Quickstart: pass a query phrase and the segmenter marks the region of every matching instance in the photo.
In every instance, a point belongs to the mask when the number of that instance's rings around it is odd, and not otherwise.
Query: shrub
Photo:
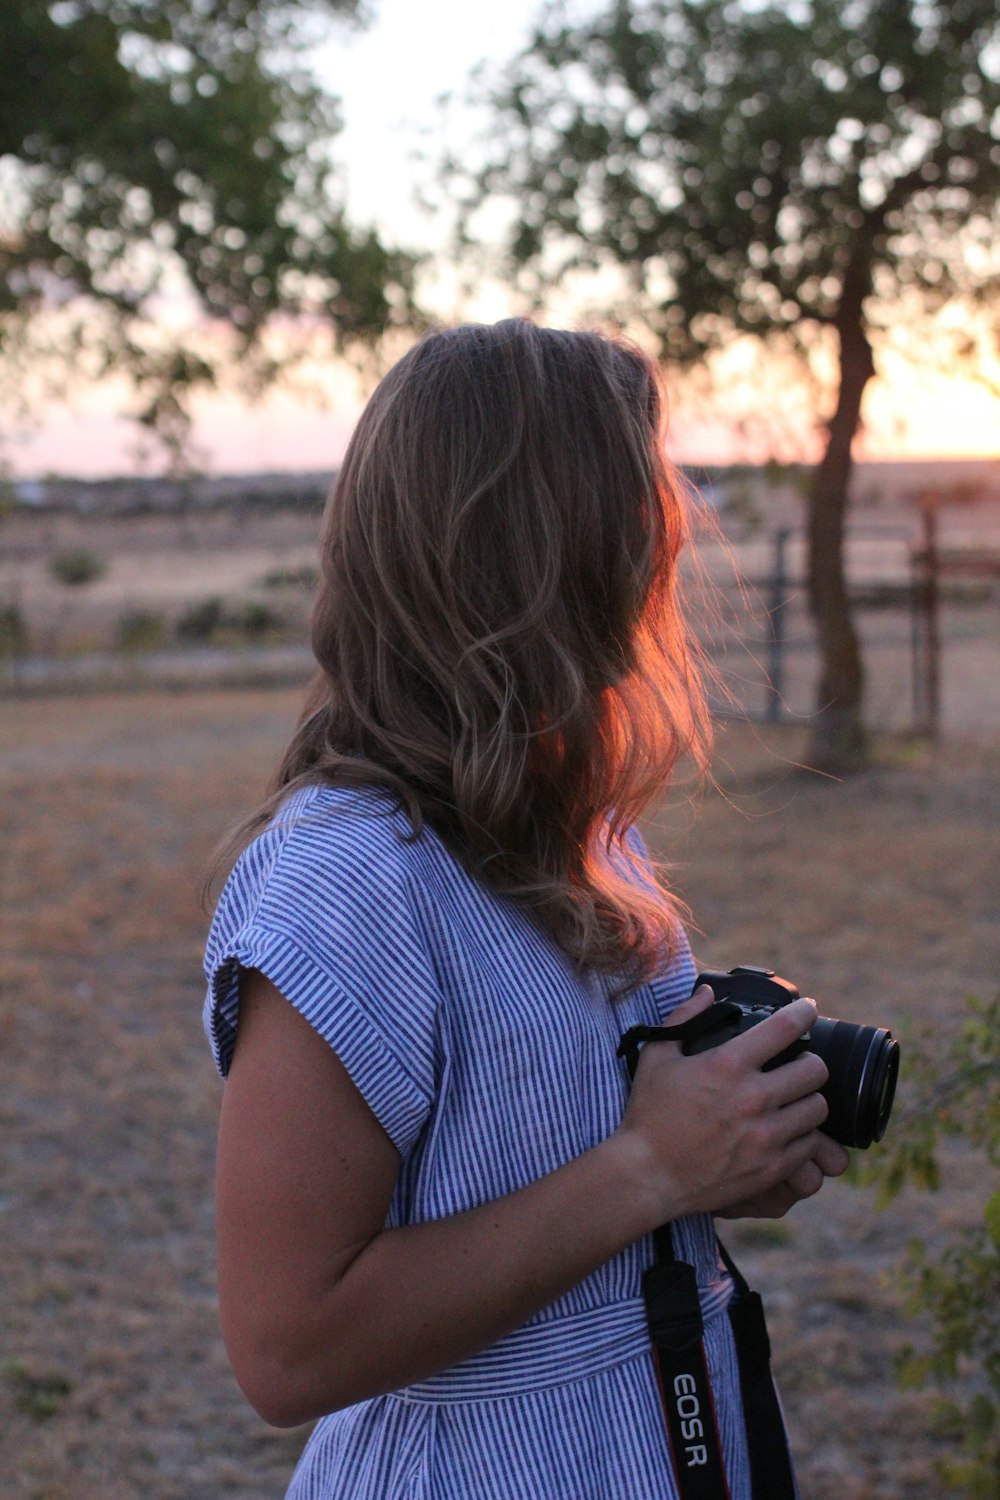
[[[226,623],[239,633],[253,639],[257,639],[281,627],[283,621],[280,615],[265,604],[254,600],[249,600],[232,612],[227,618]]]
[[[13,657],[23,654],[26,650],[28,642],[28,634],[22,611],[17,604],[0,604],[0,659]]]
[[[881,1204],[889,1203],[908,1183],[933,1192],[941,1183],[940,1149],[946,1139],[960,1143],[984,1157],[982,1217],[972,1229],[956,1230],[933,1253],[919,1240],[912,1243],[900,1270],[910,1315],[930,1316],[930,1344],[907,1349],[897,1365],[898,1382],[905,1388],[937,1388],[936,1413],[942,1434],[953,1440],[954,1454],[940,1463],[941,1477],[948,1494],[963,1494],[974,1500],[994,1500],[1000,1490],[1000,1218],[1000,1189],[996,1185],[996,1169],[1000,1162],[1000,1065],[998,1059],[1000,996],[991,1005],[970,998],[967,1019],[948,1037],[936,1031],[910,1045],[905,1056],[909,1098],[876,1158],[855,1171],[856,1181],[878,1184]]]
[[[221,628],[224,618],[223,601],[217,597],[211,597],[190,606],[178,619],[175,627],[177,636],[182,640],[192,642],[203,642],[211,640]]]
[[[104,575],[107,569],[106,562],[97,554],[85,548],[71,548],[56,554],[49,561],[49,568],[52,575],[57,581],[67,586],[80,586],[95,581]]]
[[[47,1419],[58,1412],[73,1389],[72,1382],[60,1371],[35,1372],[16,1362],[5,1366],[4,1376],[13,1396],[14,1404],[19,1411],[39,1421]]]
[[[178,638],[187,642],[207,642],[219,638],[228,639],[239,638],[257,640],[282,628],[285,623],[282,616],[265,603],[252,599],[246,600],[228,609],[221,598],[211,597],[191,606],[179,618],[175,627]]]
[[[314,589],[318,582],[318,569],[312,565],[305,565],[295,568],[277,569],[266,574],[261,581],[262,586],[269,588],[293,587],[308,589]]]
[[[123,613],[119,618],[116,625],[116,643],[120,651],[133,652],[156,649],[162,644],[165,636],[165,620],[163,614],[159,612],[138,609]]]

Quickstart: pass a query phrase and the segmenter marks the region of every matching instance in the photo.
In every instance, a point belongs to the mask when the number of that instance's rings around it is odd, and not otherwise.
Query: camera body
[[[819,1016],[807,1036],[793,1044],[767,1063],[765,1071],[786,1063],[807,1050],[817,1054],[827,1066],[829,1078],[822,1091],[830,1111],[823,1128],[830,1137],[851,1148],[866,1148],[883,1137],[891,1111],[899,1069],[899,1046],[889,1031]],[[800,995],[796,985],[765,968],[742,964],[728,971],[707,970],[698,975],[694,988],[707,984],[715,996],[715,1002],[699,1019],[698,1033],[682,1043],[682,1050],[689,1055],[709,1050],[751,1029]]]

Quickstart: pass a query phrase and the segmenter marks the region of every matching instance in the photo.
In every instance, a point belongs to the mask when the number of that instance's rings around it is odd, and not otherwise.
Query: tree
[[[528,46],[479,96],[489,104],[494,126],[466,195],[466,214],[497,194],[514,200],[517,220],[508,245],[511,267],[546,289],[575,268],[617,263],[628,270],[631,308],[642,315],[669,360],[689,366],[742,334],[806,363],[824,349],[835,354],[839,376],[824,455],[815,472],[808,503],[809,593],[822,658],[811,760],[826,769],[848,769],[865,757],[862,660],[847,594],[842,545],[852,454],[865,388],[876,371],[876,355],[893,319],[927,314],[960,296],[981,307],[1000,302],[995,244],[1000,188],[1000,11],[996,0],[688,0],[606,0],[574,22],[563,4],[548,5]]]
[[[408,307],[411,265],[372,233],[351,229],[338,202],[328,146],[340,126],[335,101],[320,89],[304,65],[302,53],[330,17],[356,18],[360,0],[5,0],[0,9],[0,53],[5,68],[0,113],[0,397],[9,407],[43,369],[62,388],[67,379],[124,374],[138,397],[138,418],[178,456],[187,442],[189,394],[214,382],[224,359],[256,390],[275,377],[280,362],[267,353],[260,335],[275,315],[306,316],[330,330],[336,345],[372,338]],[[169,334],[164,312],[184,304],[213,334],[193,343],[187,329]]]

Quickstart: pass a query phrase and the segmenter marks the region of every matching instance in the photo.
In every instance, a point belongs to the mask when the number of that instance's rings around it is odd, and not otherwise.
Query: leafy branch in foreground
[[[966,1017],[949,1039],[937,1031],[921,1036],[908,1048],[905,1062],[907,1089],[889,1139],[876,1157],[855,1171],[855,1181],[877,1186],[883,1207],[909,1185],[935,1192],[942,1183],[941,1151],[948,1141],[984,1157],[983,1196],[980,1219],[939,1246],[913,1240],[900,1269],[907,1312],[931,1319],[929,1348],[908,1348],[898,1361],[897,1376],[903,1388],[937,1388],[937,1413],[942,1433],[955,1442],[952,1454],[940,1462],[941,1478],[951,1493],[968,1495],[973,1500],[996,1500],[1000,1486],[1000,1197],[996,1171],[1000,1160],[1000,995],[990,1004],[971,997]]]

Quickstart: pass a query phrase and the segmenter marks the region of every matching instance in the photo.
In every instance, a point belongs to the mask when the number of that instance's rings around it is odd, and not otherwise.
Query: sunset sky
[[[507,0],[505,7],[480,7],[465,0],[373,0],[374,23],[364,32],[341,29],[318,53],[317,70],[328,87],[342,98],[345,127],[335,153],[345,167],[348,208],[356,223],[375,223],[387,239],[418,250],[441,249],[446,241],[446,222],[429,218],[415,205],[415,189],[430,173],[413,155],[423,146],[432,159],[441,152],[445,129],[458,142],[473,126],[456,101],[445,115],[437,100],[450,90],[461,96],[471,70],[483,59],[504,59],[524,41],[538,0]],[[352,375],[334,371],[326,379],[328,408],[279,390],[251,410],[230,396],[202,402],[197,409],[196,438],[210,471],[329,468],[336,465],[364,397]],[[897,358],[869,389],[865,431],[858,454],[869,459],[1000,455],[1000,399],[976,382],[911,371]],[[72,407],[53,410],[34,432],[9,444],[7,456],[19,476],[52,472],[97,475],[126,472],[136,467],[135,430],[120,417],[123,392],[110,387],[76,395]],[[674,412],[674,445],[677,458],[707,462],[766,456],[747,452],[724,423],[701,424],[681,407]],[[490,321],[514,310],[503,286],[488,283],[461,313]],[[447,321],[457,314],[455,294],[445,270],[430,292],[434,311]],[[804,423],[801,456],[809,456],[810,437]],[[752,385],[735,404],[755,399]],[[570,308],[557,321],[572,321]]]

